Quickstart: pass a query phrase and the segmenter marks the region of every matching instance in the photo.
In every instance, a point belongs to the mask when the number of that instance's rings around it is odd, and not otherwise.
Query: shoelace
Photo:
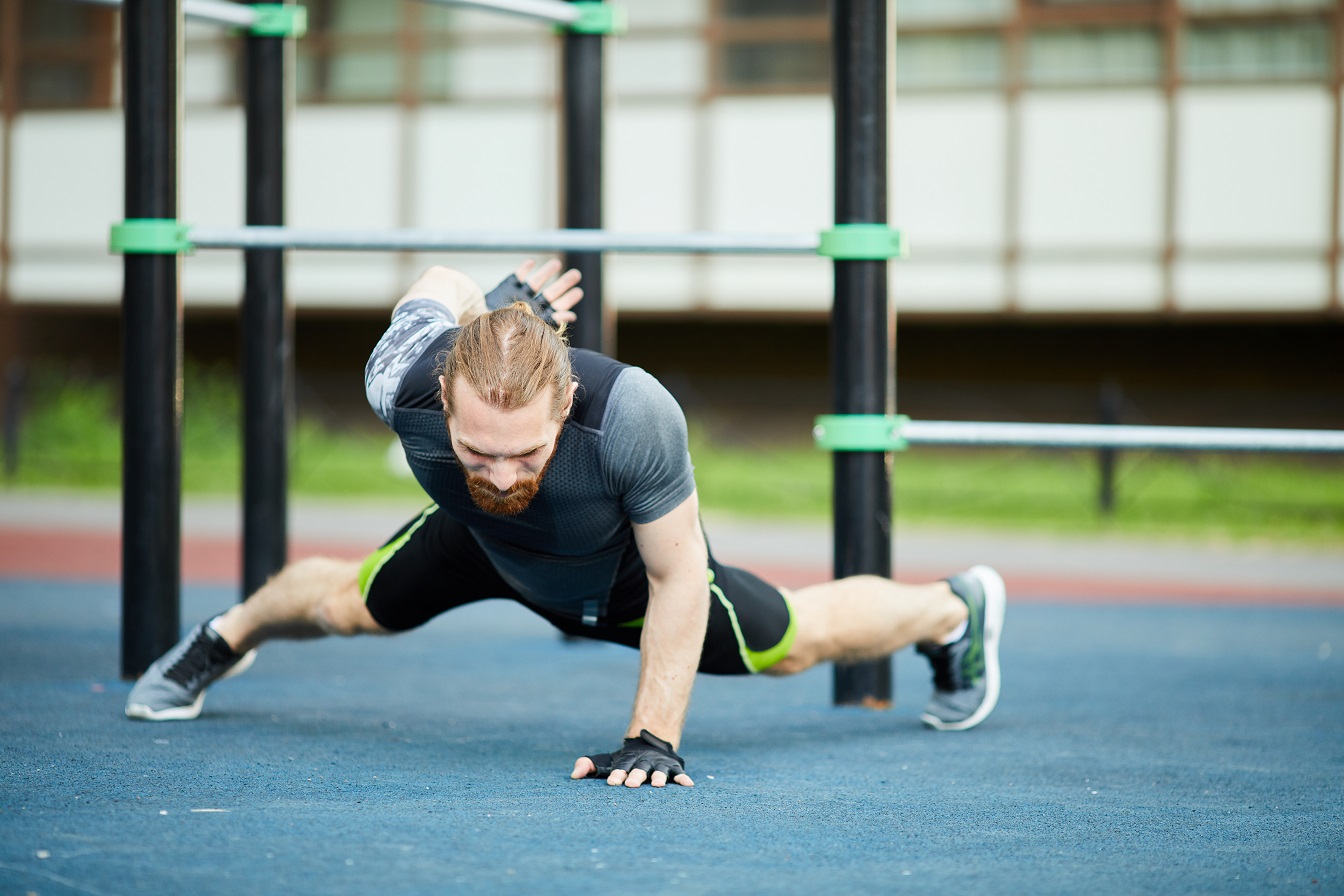
[[[228,658],[221,654],[221,648],[226,649],[222,643],[217,643],[202,629],[189,647],[165,673],[166,677],[185,687],[190,687],[192,680],[204,673],[215,663]]]

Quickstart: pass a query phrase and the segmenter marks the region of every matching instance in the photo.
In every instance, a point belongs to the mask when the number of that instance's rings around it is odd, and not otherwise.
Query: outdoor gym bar
[[[901,428],[901,435],[909,445],[1027,446],[1061,448],[1161,449],[1217,451],[1261,451],[1319,453],[1344,452],[1344,431],[1166,426],[1098,425],[957,422],[909,420]]]
[[[183,17],[190,20],[250,29],[258,23],[261,13],[249,6],[224,0],[182,0],[181,5]],[[86,4],[116,7],[121,7],[124,0],[78,0]]]
[[[1344,431],[1285,429],[1095,424],[1050,424],[911,420],[904,415],[825,415],[818,417],[812,433],[817,446],[836,451],[877,451],[900,450],[913,445],[1111,449],[1135,449],[1323,453],[1344,452]]]
[[[603,230],[563,229],[525,233],[445,231],[418,229],[380,230],[316,230],[282,227],[191,228],[185,233],[186,249],[283,249],[372,251],[556,252],[607,252],[661,254],[771,254],[804,255],[817,253],[821,239],[817,233],[729,234],[701,232],[675,233],[616,233]]]
[[[512,15],[563,25],[570,25],[576,23],[582,15],[581,9],[563,0],[425,0],[435,5],[467,8]]]

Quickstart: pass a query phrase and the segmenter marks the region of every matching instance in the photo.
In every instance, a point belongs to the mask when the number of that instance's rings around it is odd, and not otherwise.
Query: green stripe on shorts
[[[416,530],[422,526],[429,515],[438,510],[438,504],[432,504],[422,512],[419,518],[398,537],[368,556],[360,566],[358,581],[362,599],[367,602],[372,581],[383,566],[411,537]]]
[[[787,656],[796,636],[796,621],[786,595],[780,590],[781,597],[789,608],[789,623],[780,641],[774,646],[762,651],[751,650],[747,645],[739,624],[734,606],[714,582],[714,573],[711,568],[708,572],[710,590],[727,612],[738,644],[740,654],[745,668],[754,675],[766,670],[779,662]]]

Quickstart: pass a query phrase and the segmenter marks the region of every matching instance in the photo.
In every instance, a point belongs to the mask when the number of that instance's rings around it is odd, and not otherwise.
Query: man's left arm
[[[393,314],[408,302],[419,299],[430,299],[446,307],[459,325],[464,326],[488,310],[490,306],[488,298],[477,284],[464,273],[442,266],[433,266],[424,271],[394,306]],[[560,273],[562,265],[558,259],[550,259],[538,268],[532,259],[526,259],[496,291],[512,285],[505,295],[526,285],[527,289],[519,298],[535,297],[542,300],[558,323],[572,323],[577,317],[571,309],[582,299],[583,291],[577,285],[582,277],[576,268]]]
[[[708,554],[699,519],[697,495],[693,492],[684,502],[654,522],[633,525],[636,542],[649,577],[649,598],[640,644],[641,668],[631,721],[626,733],[627,743],[647,732],[667,744],[674,755],[682,732],[706,632],[709,611]],[[668,783],[668,773],[637,768],[628,772],[616,767],[607,778],[608,784],[638,787],[647,781],[656,788]],[[580,757],[571,777],[587,777],[596,767],[590,757]],[[672,782],[691,787],[694,781],[683,772],[672,775]]]

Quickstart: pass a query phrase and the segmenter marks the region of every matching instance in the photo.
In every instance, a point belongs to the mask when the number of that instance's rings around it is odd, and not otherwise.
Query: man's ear
[[[567,392],[565,404],[561,417],[562,420],[567,418],[572,410],[575,395],[580,383],[576,380],[571,380]]]
[[[446,414],[448,407],[448,385],[445,375],[440,374],[438,378],[440,383],[441,391],[440,397]]]

